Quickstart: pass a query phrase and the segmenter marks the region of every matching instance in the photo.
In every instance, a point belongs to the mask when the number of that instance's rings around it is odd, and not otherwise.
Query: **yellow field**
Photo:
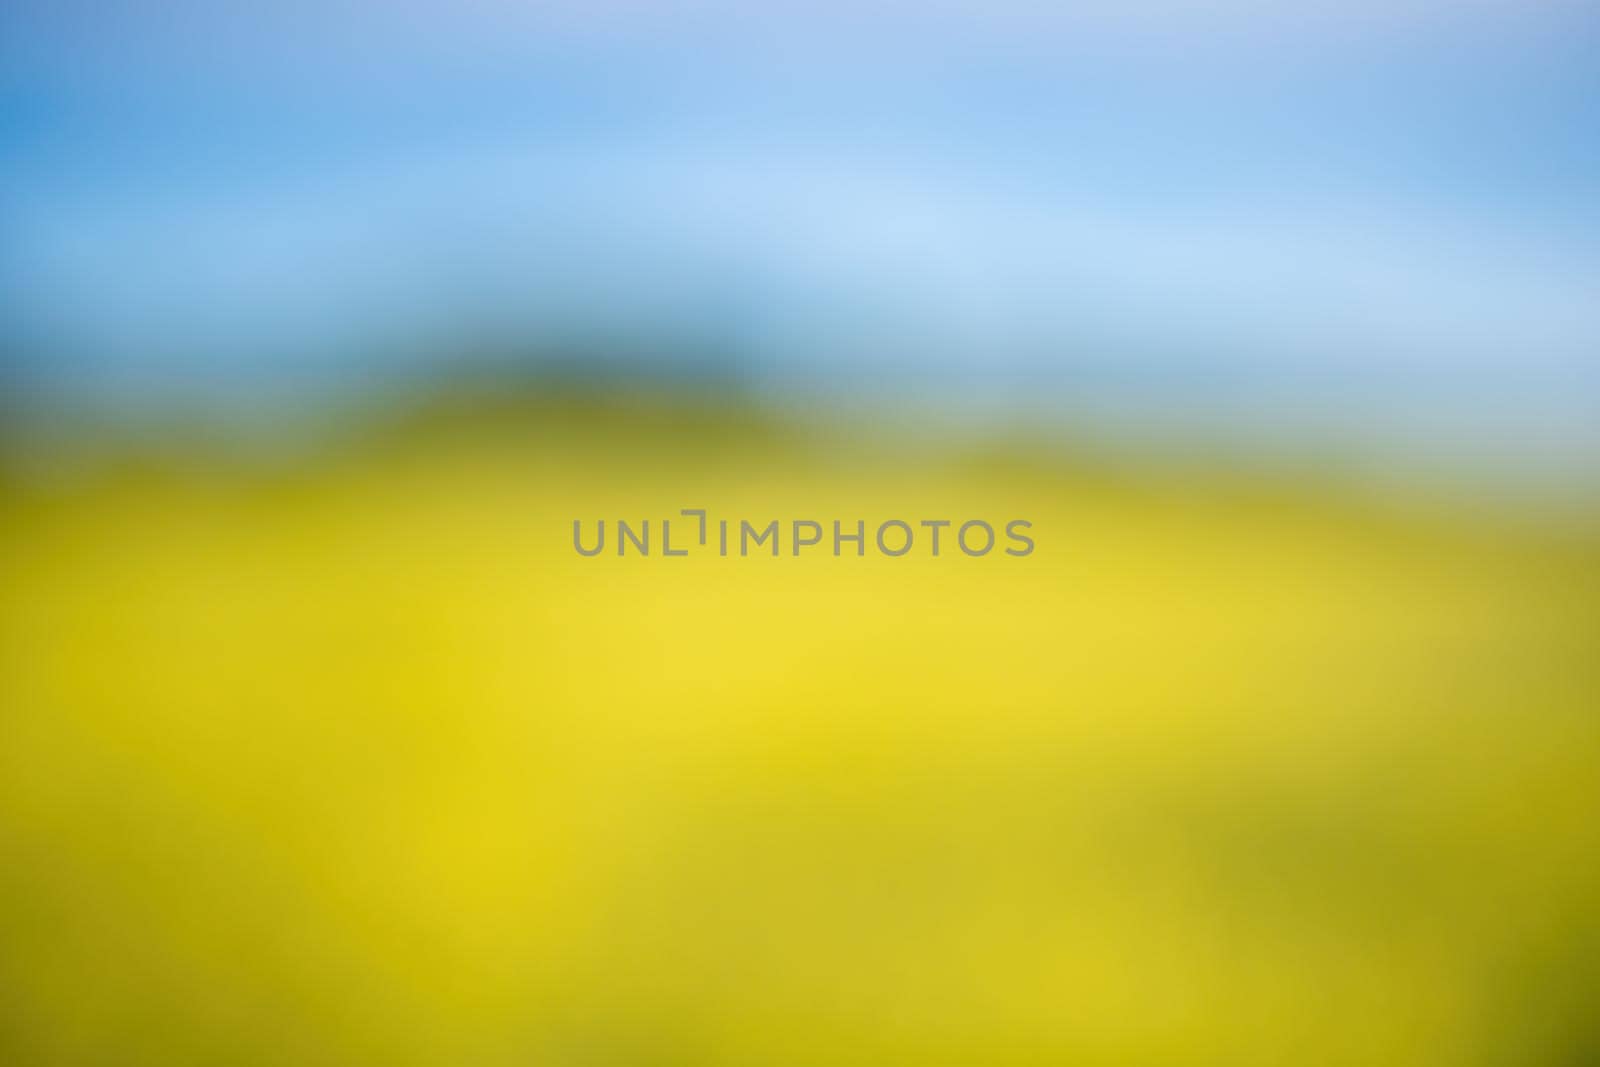
[[[639,424],[561,416],[528,433],[421,430],[283,473],[212,461],[9,488],[0,504],[0,1058],[6,1064],[874,1065],[1145,1064],[1589,1064],[1600,1058],[1600,544],[1592,528],[1405,511],[1230,479],[1114,473],[1050,462],[928,460],[813,450],[746,424],[677,425],[670,414]],[[1031,557],[790,558],[582,559],[571,548],[571,520],[659,519],[687,506],[734,518],[1031,518],[1038,547]]]

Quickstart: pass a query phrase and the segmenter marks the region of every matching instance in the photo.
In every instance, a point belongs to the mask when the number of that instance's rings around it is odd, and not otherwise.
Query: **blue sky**
[[[772,380],[917,386],[951,380],[1001,399],[1046,391],[1080,407],[1250,419],[1264,406],[1362,427],[1375,398],[1423,417],[1463,403],[1490,433],[1547,435],[1558,448],[1588,447],[1600,337],[1600,26],[1594,5],[1508,2],[1308,5],[1265,0],[1095,2],[1063,12],[1025,3],[597,4],[291,3],[260,12],[203,3],[13,3],[0,16],[0,218],[8,235],[0,266],[7,349],[33,379],[117,396],[253,382],[402,375],[477,337],[531,343],[576,336],[649,349],[653,337],[725,347]]]

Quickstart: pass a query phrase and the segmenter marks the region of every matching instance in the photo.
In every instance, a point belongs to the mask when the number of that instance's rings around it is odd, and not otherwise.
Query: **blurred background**
[[[6,1063],[823,1064],[1592,1064],[1600,1055],[1600,154],[1600,10],[1586,0],[984,2],[287,1],[272,5],[9,0],[0,16],[0,1050]],[[571,522],[660,520],[691,506],[736,520],[1031,519],[1032,557],[579,558]]]

